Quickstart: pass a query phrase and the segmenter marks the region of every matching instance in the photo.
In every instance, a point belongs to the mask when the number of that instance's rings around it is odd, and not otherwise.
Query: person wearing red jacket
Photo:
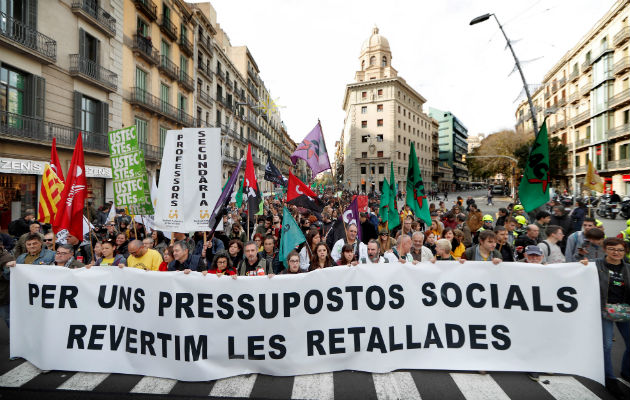
[[[237,272],[235,268],[231,264],[230,258],[224,253],[218,253],[214,258],[211,268],[206,271],[202,271],[202,275],[211,274],[215,274],[219,276],[228,275],[236,277]]]

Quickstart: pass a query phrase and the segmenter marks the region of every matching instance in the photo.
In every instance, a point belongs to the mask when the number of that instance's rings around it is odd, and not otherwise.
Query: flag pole
[[[92,233],[93,233],[92,229],[92,225],[90,221],[90,209],[88,205],[87,210],[88,227],[89,229],[88,236],[88,240],[90,244],[91,253],[92,259],[92,261],[95,261],[93,244],[92,239]],[[53,237],[53,245],[54,243],[54,235]]]

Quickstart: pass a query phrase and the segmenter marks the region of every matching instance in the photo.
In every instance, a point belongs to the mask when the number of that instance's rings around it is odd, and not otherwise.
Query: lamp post
[[[470,21],[469,25],[474,25],[488,20],[492,15],[497,23],[502,33],[513,56],[515,61],[515,63],[523,82],[524,88],[528,101],[532,117],[532,121],[534,130],[534,134],[537,135],[538,131],[538,127],[536,115],[531,95],[523,72],[518,59],[512,47],[511,42],[504,31],[502,26],[494,13],[488,13],[477,17]]]

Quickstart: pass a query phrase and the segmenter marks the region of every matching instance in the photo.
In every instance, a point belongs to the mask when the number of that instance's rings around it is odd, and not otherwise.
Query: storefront
[[[41,180],[46,162],[29,160],[0,157],[0,230],[6,230],[11,221],[24,215],[27,209],[37,210]],[[111,168],[98,166],[86,165],[86,175],[88,186],[88,195],[94,202],[95,207],[100,207],[108,200],[113,198],[113,188]]]

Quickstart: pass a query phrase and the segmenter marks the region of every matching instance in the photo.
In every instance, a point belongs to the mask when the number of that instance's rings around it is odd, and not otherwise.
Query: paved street
[[[275,377],[258,374],[247,375],[207,382],[184,382],[166,379],[134,375],[56,371],[45,373],[23,359],[9,361],[9,345],[8,330],[3,323],[0,327],[0,395],[4,398],[86,399],[121,398],[146,399],[160,397],[189,397],[296,399],[463,399],[560,399],[565,400],[588,399],[612,399],[601,385],[588,379],[574,376],[542,375],[540,382],[534,382],[524,373],[497,372],[484,375],[474,372],[456,372],[405,370],[384,374],[349,371],[291,377]],[[470,194],[475,198],[483,213],[493,213],[500,207],[507,205],[507,198],[495,199],[495,206],[486,206],[485,191],[476,191],[449,195],[449,202],[453,202],[458,194],[465,198]],[[621,339],[618,334],[613,350],[613,364],[618,375],[623,351]],[[624,221],[603,220],[607,233],[611,235],[625,225]],[[630,383],[621,386],[630,399]]]

